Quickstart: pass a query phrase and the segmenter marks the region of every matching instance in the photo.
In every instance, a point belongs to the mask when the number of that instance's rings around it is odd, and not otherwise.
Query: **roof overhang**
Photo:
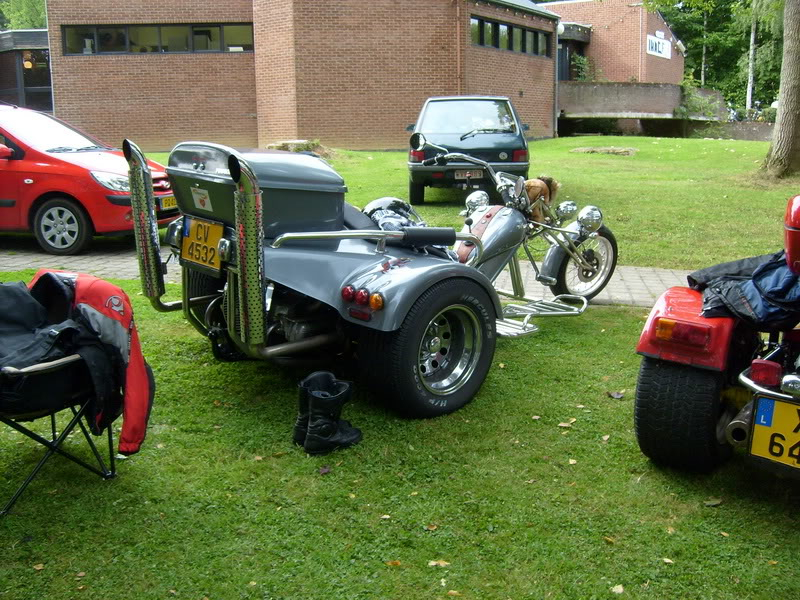
[[[40,49],[48,49],[49,45],[47,29],[29,29],[27,30],[18,30],[0,31],[0,52],[17,50]]]
[[[527,13],[532,14],[556,21],[560,20],[560,16],[555,13],[540,7],[540,6],[529,0],[479,0],[486,4],[502,6],[502,7],[511,8]]]

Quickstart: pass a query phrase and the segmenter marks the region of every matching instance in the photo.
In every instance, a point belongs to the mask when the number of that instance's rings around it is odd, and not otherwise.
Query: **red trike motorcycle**
[[[709,471],[731,456],[734,447],[742,447],[750,459],[761,465],[795,476],[800,475],[800,329],[796,329],[800,319],[800,194],[788,200],[784,225],[785,249],[778,253],[726,263],[690,274],[688,287],[671,287],[658,299],[646,322],[635,351],[643,356],[637,383],[634,414],[636,438],[643,453],[657,463],[687,470]]]

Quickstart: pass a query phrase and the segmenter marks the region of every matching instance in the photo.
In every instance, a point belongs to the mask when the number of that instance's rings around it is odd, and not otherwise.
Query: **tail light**
[[[528,162],[528,150],[514,150],[512,156],[512,162]]]
[[[673,319],[663,318],[659,318],[656,324],[655,335],[658,340],[681,343],[696,346],[704,346],[709,342],[711,334],[711,328],[706,325],[677,321]]]
[[[351,302],[355,299],[356,291],[352,284],[344,287],[341,291],[341,298],[347,302]]]
[[[365,306],[369,305],[369,291],[363,288],[357,291],[355,295],[355,303],[359,305]]]
[[[750,369],[750,379],[759,385],[770,387],[775,387],[779,386],[782,378],[782,369],[781,364],[773,361],[760,359],[756,359],[752,361]]]
[[[410,150],[409,155],[409,162],[421,162],[425,159],[424,151],[420,150]]]

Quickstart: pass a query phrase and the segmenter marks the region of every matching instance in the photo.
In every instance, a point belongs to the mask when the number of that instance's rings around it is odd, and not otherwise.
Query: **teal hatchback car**
[[[507,97],[491,96],[430,97],[422,107],[416,123],[407,129],[416,133],[423,133],[428,140],[453,152],[461,152],[486,161],[497,171],[502,171],[527,178],[529,169],[528,146],[524,133],[529,128],[520,122],[518,115]],[[469,189],[486,187],[489,181],[482,169],[468,163],[450,162],[444,165],[437,164],[426,166],[422,161],[434,157],[435,149],[418,150],[410,149],[408,161],[409,175],[409,202],[415,205],[424,203],[424,187],[441,187]]]

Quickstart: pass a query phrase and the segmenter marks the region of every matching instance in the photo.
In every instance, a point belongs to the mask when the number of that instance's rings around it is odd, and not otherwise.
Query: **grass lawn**
[[[617,585],[631,598],[796,598],[800,593],[796,506],[800,487],[749,468],[740,455],[712,476],[694,476],[656,468],[639,453],[632,431],[632,396],[639,359],[631,352],[647,311],[640,309],[598,306],[582,317],[547,320],[538,336],[499,342],[492,370],[477,399],[456,414],[433,420],[401,420],[358,389],[344,416],[365,432],[361,445],[324,457],[310,458],[289,442],[295,410],[295,384],[305,373],[257,362],[216,363],[207,345],[178,314],[154,314],[131,281],[121,283],[133,298],[145,354],[155,369],[159,389],[146,441],[140,454],[120,463],[118,478],[107,483],[55,457],[0,525],[0,598],[19,600],[90,598],[276,599],[611,598]],[[0,497],[9,497],[21,476],[37,460],[38,448],[7,428],[0,429]],[[34,272],[2,273],[1,280],[28,280]],[[621,400],[607,394],[625,390]]]
[[[118,281],[132,297],[146,357],[154,368],[159,390],[142,452],[118,464],[119,477],[107,483],[56,456],[0,525],[0,600],[116,599],[404,599],[642,598],[653,599],[799,598],[798,485],[749,467],[741,453],[712,475],[689,475],[655,467],[639,451],[633,434],[632,401],[639,361],[633,350],[647,310],[595,305],[582,317],[542,320],[540,334],[517,340],[499,340],[491,372],[475,401],[453,415],[431,420],[402,420],[366,393],[352,370],[336,367],[338,377],[356,379],[356,394],[343,415],[365,432],[361,445],[324,457],[311,458],[289,441],[296,408],[296,383],[308,372],[257,362],[217,363],[207,344],[177,313],[155,314],[133,281]],[[756,170],[768,147],[765,143],[604,137],[549,140],[532,144],[532,175],[549,174],[564,182],[561,198],[600,205],[620,244],[620,265],[692,268],[781,248],[785,198],[800,191],[800,178],[775,184],[761,181]],[[382,195],[408,197],[405,152],[339,152],[331,161],[349,185],[348,201],[360,206]],[[8,497],[39,457],[39,447],[4,426],[0,431],[0,501]],[[431,191],[421,212],[434,225],[458,225],[463,192]],[[569,153],[575,146],[633,146],[640,150],[632,157]],[[0,273],[0,281],[29,280],[34,271]],[[86,455],[75,435],[69,446]]]

